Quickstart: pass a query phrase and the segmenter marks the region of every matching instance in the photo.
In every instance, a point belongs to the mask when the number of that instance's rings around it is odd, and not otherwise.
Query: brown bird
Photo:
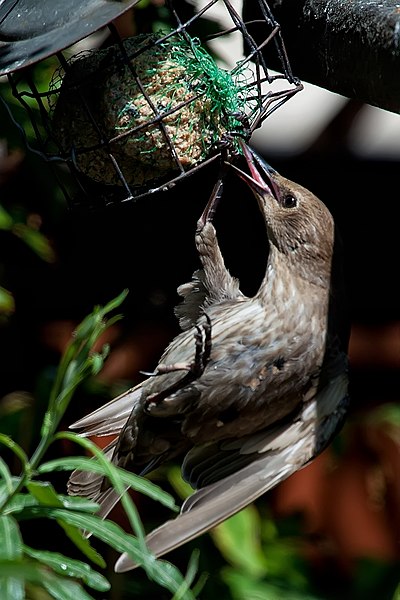
[[[226,269],[211,220],[220,191],[218,184],[198,224],[195,241],[202,268],[194,273],[192,281],[177,288],[184,301],[175,310],[183,331],[166,348],[154,373],[141,383],[72,425],[84,436],[118,434],[116,439],[105,452],[115,464],[143,475],[165,462],[183,456],[182,475],[196,491],[184,502],[179,516],[166,522],[147,536],[148,547],[158,557],[200,535],[242,509],[315,458],[330,442],[342,426],[348,407],[348,330],[345,312],[342,307],[341,272],[334,265],[337,256],[334,220],[326,206],[310,191],[280,175],[267,165],[247,144],[241,143],[251,176],[232,166],[252,189],[265,222],[269,244],[266,273],[255,297],[247,297],[239,290],[239,282]],[[88,496],[101,504],[100,514],[105,517],[120,498],[101,476],[93,473],[74,471],[67,486],[70,494]],[[123,553],[115,565],[116,572],[124,572],[137,566]]]

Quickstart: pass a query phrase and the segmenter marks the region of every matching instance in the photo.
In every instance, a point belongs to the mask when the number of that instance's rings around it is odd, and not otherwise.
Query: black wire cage
[[[13,96],[28,114],[33,133],[28,142],[25,130],[20,127],[29,148],[51,163],[68,170],[74,183],[72,195],[79,199],[79,203],[90,204],[94,198],[104,204],[134,200],[172,187],[181,180],[216,160],[230,161],[240,153],[239,138],[248,141],[268,116],[302,88],[301,83],[292,73],[279,25],[265,0],[250,0],[257,5],[257,18],[245,22],[241,16],[241,7],[233,0],[214,0],[192,3],[192,14],[188,15],[188,3],[183,0],[165,0],[162,23],[154,30],[123,38],[115,24],[115,19],[138,4],[138,0],[126,3],[99,0],[84,7],[76,0],[67,3],[40,3],[36,0],[7,0],[0,11],[0,76],[6,76]],[[227,40],[240,44],[241,55],[234,65],[225,65],[214,45]],[[99,31],[104,33],[102,46],[82,48],[83,42]],[[34,71],[45,62],[48,81],[43,86],[43,69],[39,85]],[[280,67],[279,71],[271,71],[267,65],[269,54]],[[70,190],[63,190],[69,202],[75,203]],[[199,26],[206,21],[213,26],[207,28]],[[21,26],[21,15],[26,21]]]

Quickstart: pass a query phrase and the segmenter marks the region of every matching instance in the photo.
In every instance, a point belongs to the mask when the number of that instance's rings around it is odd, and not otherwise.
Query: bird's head
[[[246,143],[242,142],[243,153],[250,171],[250,175],[241,170],[234,167],[244,181],[248,184],[256,198],[266,224],[269,242],[301,271],[303,267],[308,271],[310,262],[314,264],[313,272],[323,274],[330,266],[332,256],[334,239],[334,224],[332,216],[327,207],[310,191],[298,184],[283,177],[269,165],[251,148]]]

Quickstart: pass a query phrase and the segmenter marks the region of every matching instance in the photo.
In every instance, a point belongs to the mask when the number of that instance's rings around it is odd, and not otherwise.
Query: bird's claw
[[[208,222],[212,222],[219,202],[222,196],[225,177],[228,171],[229,165],[227,159],[222,161],[222,165],[217,181],[214,186],[212,192],[208,201],[200,217],[197,222],[197,226],[196,233],[200,233]]]
[[[211,337],[211,331],[212,329],[210,317],[205,312],[204,314],[206,321],[202,326],[196,325],[195,344],[195,359],[191,366],[191,371],[194,375],[196,379],[201,376],[210,358],[212,344]],[[204,338],[202,337],[204,332]]]
[[[183,388],[193,381],[199,378],[203,373],[210,358],[212,344],[211,337],[211,329],[212,331],[211,321],[208,315],[204,313],[206,322],[200,326],[196,324],[195,343],[195,355],[193,363],[174,363],[170,365],[160,364],[155,372],[150,374],[150,377],[177,371],[186,370],[186,375],[176,383],[159,392],[149,395],[146,399],[146,404],[145,409],[149,409],[149,404],[157,405],[169,396]]]

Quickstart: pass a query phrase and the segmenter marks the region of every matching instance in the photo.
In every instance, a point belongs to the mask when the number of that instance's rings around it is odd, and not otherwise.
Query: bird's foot
[[[224,180],[228,171],[229,165],[226,160],[224,160],[221,167],[217,182],[215,184],[209,199],[200,217],[197,222],[197,226],[196,233],[201,233],[204,227],[208,222],[212,222],[219,202],[222,196],[224,184]]]
[[[196,325],[195,342],[195,359],[191,366],[191,371],[194,375],[194,379],[201,376],[210,358],[212,343],[211,337],[212,327],[210,318],[204,311],[205,322],[202,326]]]
[[[158,404],[163,400],[174,393],[187,386],[187,385],[201,376],[210,358],[212,344],[211,337],[211,329],[212,331],[211,321],[208,315],[204,313],[206,321],[200,326],[196,325],[195,342],[195,354],[194,361],[190,363],[174,363],[170,365],[160,364],[155,372],[150,374],[150,376],[156,376],[177,371],[186,370],[186,375],[176,383],[159,392],[152,394],[146,398],[146,408],[148,409],[150,404]]]

